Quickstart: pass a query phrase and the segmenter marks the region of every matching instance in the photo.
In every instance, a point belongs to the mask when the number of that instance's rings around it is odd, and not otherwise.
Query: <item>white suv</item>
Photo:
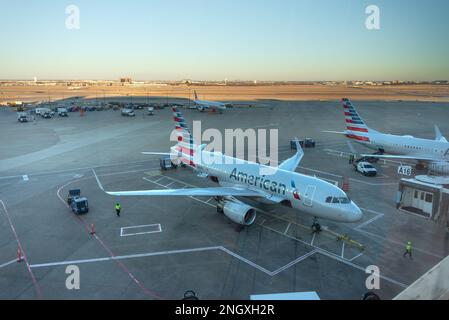
[[[373,165],[368,162],[358,162],[355,166],[355,170],[365,175],[366,176],[376,176],[377,174],[377,170]]]
[[[133,117],[135,116],[134,110],[125,108],[123,110],[122,108],[121,114],[122,116],[126,116]]]

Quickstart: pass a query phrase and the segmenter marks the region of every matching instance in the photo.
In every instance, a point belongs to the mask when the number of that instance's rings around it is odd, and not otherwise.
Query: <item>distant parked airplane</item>
[[[219,110],[220,112],[227,109],[226,108],[231,104],[224,104],[226,103],[212,101],[202,100],[199,99],[196,91],[194,91],[194,95],[195,97],[194,102],[198,110],[202,112],[208,109],[213,110]]]
[[[430,170],[438,174],[449,175],[449,143],[435,124],[435,132],[436,136],[434,140],[428,139],[416,138],[410,135],[406,135],[402,136],[382,133],[368,127],[362,119],[351,102],[346,98],[342,99],[346,124],[346,130],[342,132],[330,131],[324,131],[330,133],[343,134],[348,138],[365,146],[379,152],[379,154],[362,154],[361,156],[389,159],[409,159],[427,163]]]
[[[209,152],[204,150],[204,145],[199,146],[195,144],[190,132],[180,111],[174,106],[173,111],[176,124],[176,134],[178,143],[172,147],[170,153],[162,153],[144,152],[144,154],[170,155],[172,161],[184,164],[192,168],[197,172],[199,177],[208,178],[221,187],[130,191],[106,192],[110,195],[117,196],[200,196],[214,197],[217,202],[217,211],[223,213],[230,219],[236,223],[247,226],[251,225],[256,220],[256,209],[235,198],[236,197],[252,197],[273,203],[282,204],[308,214],[316,218],[311,228],[318,232],[321,228],[317,222],[317,218],[322,218],[340,222],[356,222],[362,218],[362,212],[354,202],[338,187],[323,180],[295,172],[304,154],[299,142],[296,143],[297,153],[292,157],[284,161],[276,168],[227,156],[219,152]],[[260,172],[274,172],[270,175],[264,175]],[[104,190],[100,182],[97,176],[97,181],[101,189]]]

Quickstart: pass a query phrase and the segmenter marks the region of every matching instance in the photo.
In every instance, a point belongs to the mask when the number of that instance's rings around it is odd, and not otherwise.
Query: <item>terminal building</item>
[[[449,179],[446,177],[420,176],[416,176],[415,178],[409,179],[404,178],[400,180],[398,198],[397,204],[399,209],[412,213],[448,226],[449,228]]]

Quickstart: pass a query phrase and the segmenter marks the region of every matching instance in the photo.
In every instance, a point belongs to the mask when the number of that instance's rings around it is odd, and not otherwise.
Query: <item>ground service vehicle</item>
[[[367,162],[362,161],[354,164],[355,170],[365,175],[366,176],[376,176],[377,174],[377,169]]]
[[[88,213],[89,209],[88,204],[88,199],[84,197],[81,197],[81,190],[79,189],[72,189],[74,190],[69,190],[69,193],[67,199],[67,203],[71,209],[73,213],[78,214]]]
[[[57,112],[60,117],[67,117],[68,115],[68,110],[65,108],[57,108]]]
[[[23,123],[25,122],[28,122],[28,117],[26,112],[19,112],[17,113],[18,121]]]
[[[135,115],[134,110],[125,108],[123,110],[122,108],[121,115],[123,116],[134,117]]]

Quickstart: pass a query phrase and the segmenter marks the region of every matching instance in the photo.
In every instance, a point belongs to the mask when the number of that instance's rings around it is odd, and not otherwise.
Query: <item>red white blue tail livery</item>
[[[332,131],[325,131],[325,132],[341,134],[378,152],[380,154],[361,154],[361,156],[365,156],[388,159],[410,159],[428,163],[429,169],[435,173],[449,175],[449,143],[435,124],[435,139],[427,139],[417,138],[410,135],[404,135],[404,136],[382,133],[368,127],[358,113],[350,100],[344,97],[342,100],[346,130],[342,132]]]

